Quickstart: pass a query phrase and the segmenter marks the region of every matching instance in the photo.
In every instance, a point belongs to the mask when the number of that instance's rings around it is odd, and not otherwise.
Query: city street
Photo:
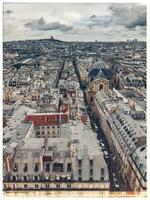
[[[97,135],[97,140],[98,138],[99,142],[104,144],[105,151],[107,151],[108,153],[108,158],[105,158],[105,155],[104,158],[107,164],[109,172],[110,186],[110,191],[123,191],[125,190],[124,185],[121,179],[121,178],[118,177],[117,171],[116,171],[112,161],[113,157],[112,159],[110,152],[109,154],[109,151],[108,145],[106,140],[102,129],[98,120],[95,115],[92,111],[90,107],[88,105],[86,100],[85,98],[85,103],[87,107],[87,111],[89,115],[91,124],[91,126],[93,130]],[[117,180],[119,184],[119,188],[118,186],[116,189],[113,176],[117,177]]]

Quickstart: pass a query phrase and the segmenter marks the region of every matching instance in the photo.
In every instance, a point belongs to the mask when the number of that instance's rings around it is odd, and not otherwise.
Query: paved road
[[[87,108],[87,112],[88,112],[91,124],[91,126],[93,130],[93,131],[97,133],[97,138],[99,141],[102,140],[104,145],[105,145],[105,148],[108,153],[109,153],[109,148],[108,147],[107,142],[105,138],[104,134],[99,123],[98,118],[97,120],[94,114],[89,106],[87,102],[86,97],[84,90],[83,89],[84,97],[84,101]],[[113,169],[112,165],[112,161],[110,159],[110,154],[109,154],[109,158],[107,160],[104,156],[104,158],[107,164],[109,173],[110,185],[110,191],[113,191],[120,190],[120,188],[118,189],[117,190],[114,183],[113,174],[117,175]],[[77,75],[79,80],[80,86],[81,88],[81,83],[77,69],[76,62],[76,60],[74,60],[73,63],[74,69],[75,67],[75,72]],[[119,182],[118,180],[120,186],[121,185],[122,185],[120,180]],[[121,190],[123,190],[122,187]]]
[[[110,186],[110,190],[113,191],[123,191],[125,190],[123,182],[121,178],[122,177],[119,177],[116,170],[115,171],[115,167],[113,163],[113,158],[112,158],[110,153],[109,152],[109,148],[103,132],[103,130],[102,130],[98,120],[95,116],[93,112],[92,114],[90,114],[91,125],[94,131],[96,131],[96,127],[98,127],[97,132],[97,138],[99,141],[102,140],[102,142],[105,146],[105,148],[109,155],[109,157],[107,160],[104,156],[104,158],[107,164],[109,172]],[[114,182],[113,174],[115,174],[115,178],[116,177],[119,184],[119,188],[116,189]]]
[[[104,158],[107,164],[109,173],[110,185],[110,191],[121,191],[119,190],[123,191],[124,189],[124,185],[123,185],[121,180],[119,179],[118,178],[117,172],[114,169],[114,168],[111,156],[109,153],[109,148],[103,132],[103,130],[102,130],[98,120],[95,116],[93,112],[91,112],[91,110],[88,106],[87,104],[86,104],[88,113],[90,118],[91,124],[91,128],[92,126],[93,131],[97,133],[97,139],[102,142],[105,146],[105,148],[109,155],[109,158],[106,159],[104,156]],[[114,181],[113,174],[115,174],[115,178],[116,177],[120,187],[118,188],[115,187]],[[84,101],[86,102],[86,100]]]

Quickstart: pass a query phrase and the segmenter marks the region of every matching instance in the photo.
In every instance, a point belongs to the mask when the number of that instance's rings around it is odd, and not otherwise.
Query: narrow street
[[[61,65],[62,65],[61,68],[60,73],[59,71],[58,79],[56,81],[55,88],[58,88],[59,80],[61,79],[61,75],[63,71],[65,63],[64,59],[63,62]]]
[[[85,92],[83,88],[82,87],[77,68],[76,60],[74,58],[73,63],[73,65],[75,69],[75,73],[77,74],[79,80],[80,86],[84,94],[84,100],[90,120],[92,129],[97,135],[97,139],[99,140],[100,145],[103,144],[104,146],[104,148],[102,148],[102,151],[108,152],[108,156],[107,159],[104,155],[104,158],[107,164],[109,173],[110,185],[110,191],[117,191],[124,190],[124,185],[123,185],[121,180],[118,180],[118,178],[113,166],[112,165],[112,159],[110,154],[109,153],[109,147],[106,140],[102,129],[98,119],[97,118],[95,114],[92,110],[90,106],[89,106],[87,101]],[[117,179],[118,185],[115,185],[114,178],[116,179],[117,176]]]

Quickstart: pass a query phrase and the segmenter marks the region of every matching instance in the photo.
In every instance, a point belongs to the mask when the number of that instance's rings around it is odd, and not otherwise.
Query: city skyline
[[[132,3],[124,4],[103,4],[91,3],[83,4],[79,3],[71,4],[66,3],[54,4],[38,3],[34,4],[24,3],[4,3],[3,10],[3,40],[6,41],[24,40],[31,39],[36,39],[49,38],[51,34],[56,38],[66,41],[96,41],[94,40],[103,41],[125,41],[128,39],[132,39],[136,38],[139,40],[146,41],[146,6],[141,4],[130,4]]]
[[[89,3],[76,4],[62,3],[53,4],[37,3],[4,3],[3,15],[4,23],[3,46],[2,51],[3,73],[3,135],[3,193],[7,196],[42,195],[52,197],[53,194],[60,197],[65,190],[66,197],[75,192],[77,196],[88,195],[87,191],[96,196],[98,191],[99,197],[110,197],[147,196],[147,182],[148,178],[147,171],[147,90],[147,38],[146,5],[138,4],[111,3],[107,4]]]

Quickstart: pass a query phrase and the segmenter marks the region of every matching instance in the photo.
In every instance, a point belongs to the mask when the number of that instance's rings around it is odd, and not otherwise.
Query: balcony
[[[62,182],[61,181],[65,182],[63,181],[71,181],[72,179],[72,173],[56,173],[53,175],[54,179],[54,180]]]

